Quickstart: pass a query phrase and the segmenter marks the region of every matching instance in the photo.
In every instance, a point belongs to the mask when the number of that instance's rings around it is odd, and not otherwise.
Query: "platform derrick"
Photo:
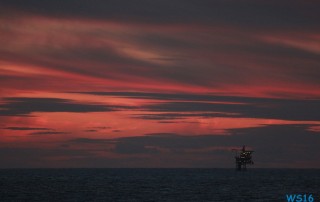
[[[242,146],[244,147],[240,150],[233,149],[236,151],[235,160],[236,166],[236,170],[239,171],[245,171],[247,168],[247,164],[254,164],[253,160],[252,159],[252,153],[255,151],[250,150],[246,150],[245,146]]]

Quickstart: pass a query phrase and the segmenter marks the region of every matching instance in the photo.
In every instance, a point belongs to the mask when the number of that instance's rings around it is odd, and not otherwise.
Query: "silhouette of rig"
[[[246,171],[247,169],[247,164],[254,164],[254,162],[252,160],[252,156],[251,156],[254,151],[250,151],[245,149],[245,146],[243,146],[241,150],[238,150],[234,149],[235,152],[236,150],[235,160],[236,166],[236,170],[239,171]]]

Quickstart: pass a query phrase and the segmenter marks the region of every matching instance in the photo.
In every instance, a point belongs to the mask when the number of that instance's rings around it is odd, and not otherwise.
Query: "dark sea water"
[[[0,202],[5,201],[28,201],[32,202],[57,201],[164,201],[275,201],[287,201],[286,194],[312,194],[314,201],[320,201],[320,170],[311,169],[307,170],[285,169],[250,169],[246,172],[237,172],[233,169],[4,169],[0,171]]]

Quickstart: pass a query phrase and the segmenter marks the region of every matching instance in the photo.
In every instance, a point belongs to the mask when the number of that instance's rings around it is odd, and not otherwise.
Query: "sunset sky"
[[[220,167],[234,168],[234,149],[246,145],[254,151],[255,168],[320,168],[320,1],[316,0],[143,0],[69,0],[63,1],[41,0],[0,0],[0,168],[43,167]]]

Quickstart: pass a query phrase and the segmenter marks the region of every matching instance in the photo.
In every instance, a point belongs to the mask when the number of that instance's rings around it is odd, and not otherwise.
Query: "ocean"
[[[179,201],[183,202],[208,201],[287,201],[287,194],[301,194],[302,199],[317,201],[320,201],[320,169],[249,169],[245,172],[240,172],[233,169],[0,169],[0,202],[13,201],[25,201],[36,202],[55,201],[59,202],[68,201],[109,201]]]

